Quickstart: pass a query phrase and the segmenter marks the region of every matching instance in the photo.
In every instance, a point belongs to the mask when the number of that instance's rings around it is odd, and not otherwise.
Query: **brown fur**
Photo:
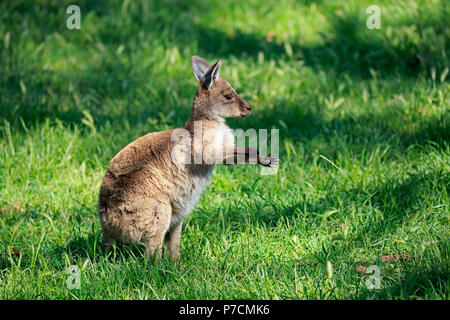
[[[235,158],[240,154],[249,154],[248,150],[234,147],[234,136],[223,119],[227,117],[244,117],[250,114],[250,106],[233,89],[225,79],[218,77],[220,61],[211,67],[201,58],[193,57],[194,74],[200,79],[194,101],[190,120],[181,129],[188,131],[191,135],[191,141],[172,141],[175,129],[151,133],[139,138],[122,149],[111,161],[102,183],[99,196],[98,212],[103,230],[104,253],[109,251],[114,241],[120,244],[137,243],[145,243],[147,256],[155,254],[160,258],[163,240],[173,260],[179,259],[179,244],[183,220],[196,203],[211,177],[215,163],[223,163],[225,159]],[[171,158],[176,147],[183,146],[188,149],[190,143],[193,154],[201,159],[201,164],[191,164],[177,163]],[[192,147],[196,143],[201,143],[202,151],[212,147],[221,150],[232,150],[222,153],[219,159],[209,157],[208,153],[202,152]],[[253,161],[266,166],[277,165],[278,159],[270,157],[258,157]],[[195,122],[201,123],[203,135],[198,136],[194,135]],[[250,162],[249,156],[245,159]]]

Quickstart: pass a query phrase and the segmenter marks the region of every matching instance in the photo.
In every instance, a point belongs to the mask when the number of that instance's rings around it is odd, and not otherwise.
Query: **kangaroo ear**
[[[206,73],[211,67],[205,60],[197,56],[193,56],[192,59],[192,66],[194,74],[198,80],[202,79],[203,77]]]
[[[204,79],[202,84],[203,88],[208,89],[210,89],[212,86],[214,82],[219,76],[220,71],[221,59],[219,59],[206,73],[204,76]]]

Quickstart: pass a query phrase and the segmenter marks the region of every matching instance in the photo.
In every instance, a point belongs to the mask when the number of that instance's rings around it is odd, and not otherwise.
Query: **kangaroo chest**
[[[230,128],[224,124],[209,128],[205,126],[202,130],[200,135],[196,134],[192,137],[191,143],[195,147],[191,149],[190,146],[184,145],[184,151],[194,150],[193,163],[184,165],[182,170],[183,174],[178,175],[177,180],[176,192],[172,198],[172,209],[173,213],[170,228],[174,227],[185,218],[199,200],[202,193],[207,186],[212,176],[214,169],[215,163],[222,163],[224,150],[234,148],[234,137]],[[196,163],[195,160],[200,160],[200,164]]]

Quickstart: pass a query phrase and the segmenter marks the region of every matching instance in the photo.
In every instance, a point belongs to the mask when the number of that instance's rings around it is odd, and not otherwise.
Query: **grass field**
[[[0,299],[450,299],[449,201],[450,197],[450,2],[442,1],[246,1],[2,1],[0,7]],[[166,257],[158,265],[145,259],[140,246],[117,256],[117,262],[101,257],[101,229],[96,210],[100,182],[111,158],[128,143],[146,133],[183,125],[189,116],[196,85],[190,60],[195,53],[211,62],[223,58],[221,73],[254,108],[251,117],[227,121],[232,128],[279,129],[281,164],[277,175],[261,176],[257,166],[219,167],[198,205],[185,221],[181,242],[181,260],[175,265]],[[373,264],[380,268],[381,288],[369,290],[365,276],[355,268]],[[75,3],[81,7],[81,30],[66,29],[66,7]],[[376,3],[381,9],[381,29],[366,29],[367,7]],[[78,265],[81,273],[81,289],[67,288],[67,266]],[[409,255],[405,258],[382,263],[381,256]],[[357,262],[369,259],[379,259],[372,263]]]

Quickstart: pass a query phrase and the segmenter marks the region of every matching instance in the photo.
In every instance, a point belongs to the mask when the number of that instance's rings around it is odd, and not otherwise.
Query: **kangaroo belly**
[[[191,165],[186,168],[190,172],[186,176],[186,180],[179,184],[177,190],[176,194],[172,199],[172,215],[170,228],[174,227],[184,220],[187,215],[194,207],[200,198],[202,193],[207,186],[212,176],[214,165]]]

